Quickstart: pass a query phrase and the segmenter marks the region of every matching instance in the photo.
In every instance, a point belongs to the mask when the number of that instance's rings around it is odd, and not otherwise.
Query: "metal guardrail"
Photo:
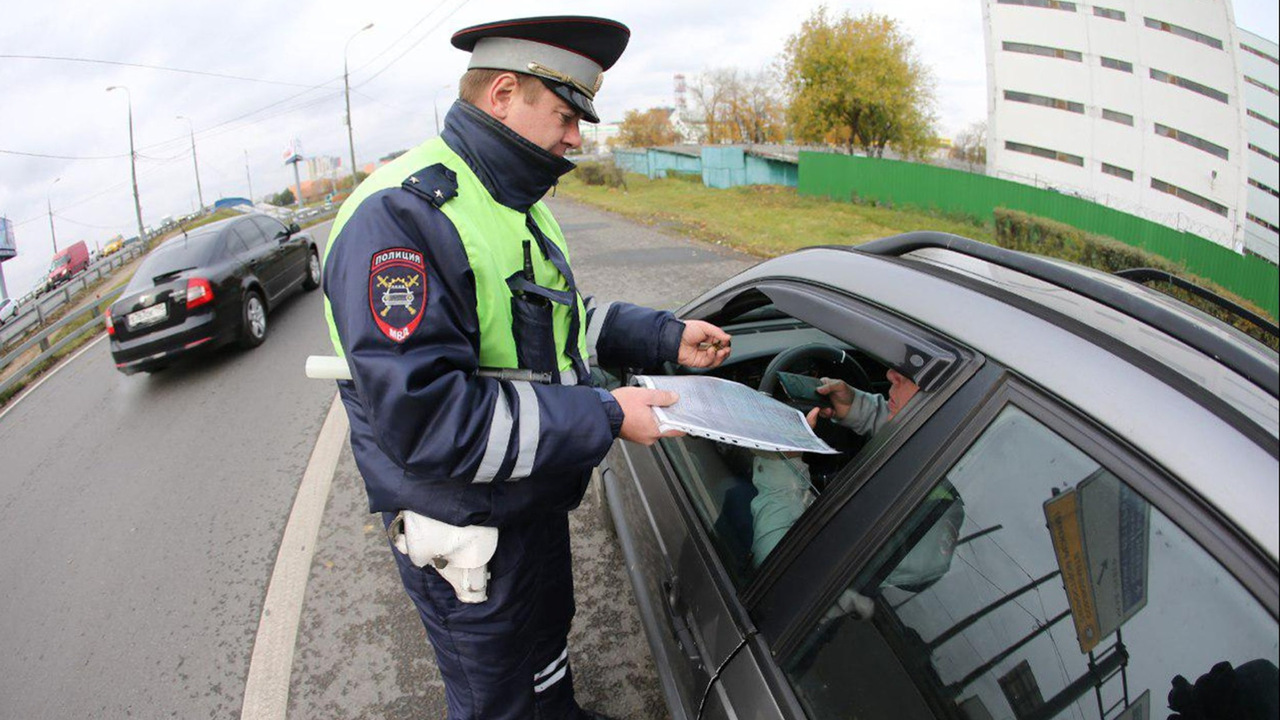
[[[0,359],[0,372],[6,368],[24,353],[36,346],[41,346],[42,352],[11,376],[0,383],[0,395],[28,376],[31,371],[86,333],[101,331],[104,325],[91,319],[57,342],[50,344],[49,338],[87,314],[95,318],[101,315],[100,306],[117,298],[124,291],[123,286],[110,292],[86,306],[69,314],[20,345]]]
[[[44,325],[46,316],[66,304],[79,292],[108,275],[116,269],[143,254],[146,249],[140,244],[136,244],[96,263],[84,272],[54,290],[47,292],[24,304],[23,309],[19,314],[0,327],[0,353],[7,353],[10,347],[21,340],[30,330]],[[6,363],[0,363],[1,371]]]

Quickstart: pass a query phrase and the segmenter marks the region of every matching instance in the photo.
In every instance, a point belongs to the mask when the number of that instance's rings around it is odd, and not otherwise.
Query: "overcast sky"
[[[348,156],[341,82],[344,44],[367,23],[375,24],[349,43],[356,154],[360,164],[415,145],[435,133],[434,104],[444,114],[469,57],[447,43],[454,30],[484,21],[544,14],[591,14],[618,19],[632,28],[631,46],[609,74],[595,105],[605,121],[619,121],[627,110],[673,105],[673,75],[729,67],[755,71],[772,63],[818,2],[655,0],[648,2],[529,2],[446,0],[370,0],[360,3],[264,0],[250,3],[120,0],[92,9],[79,0],[8,2],[0,34],[0,213],[15,223],[19,256],[3,265],[10,296],[23,296],[43,274],[53,253],[46,205],[51,201],[59,247],[83,238],[92,248],[117,234],[136,235],[129,174],[126,94],[106,87],[124,84],[132,97],[143,223],[192,211],[197,205],[188,124],[176,116],[191,118],[206,205],[223,196],[275,193],[294,181],[281,156],[290,139],[298,138],[306,155]],[[867,0],[826,3],[833,12],[875,10],[900,19],[938,80],[940,129],[946,136],[985,116],[985,66],[979,0]],[[1275,40],[1278,14],[1274,0],[1235,0],[1236,24]],[[18,58],[14,55],[78,58],[192,71],[186,72],[111,64]]]

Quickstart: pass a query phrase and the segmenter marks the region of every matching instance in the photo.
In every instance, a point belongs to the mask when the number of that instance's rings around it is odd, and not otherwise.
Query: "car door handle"
[[[665,608],[675,634],[675,639],[686,657],[697,666],[702,667],[701,656],[686,618],[685,608],[680,596],[678,579],[673,577],[662,582],[663,599]]]

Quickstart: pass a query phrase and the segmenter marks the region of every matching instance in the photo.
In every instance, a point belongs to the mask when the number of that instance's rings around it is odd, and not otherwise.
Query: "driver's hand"
[[[811,430],[816,428],[820,408],[815,407],[806,414],[805,419]],[[782,457],[791,459],[801,457],[803,453],[795,452],[783,452]],[[772,453],[767,453],[760,450],[761,455],[767,457],[772,456]]]
[[[825,377],[821,379],[824,384],[815,389],[817,393],[828,397],[833,407],[820,409],[820,417],[842,419],[849,413],[854,400],[853,389],[843,381]]]

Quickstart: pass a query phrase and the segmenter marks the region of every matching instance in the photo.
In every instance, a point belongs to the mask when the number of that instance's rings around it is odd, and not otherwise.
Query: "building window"
[[[1102,109],[1102,119],[1130,126],[1134,126],[1135,123],[1133,115],[1112,110],[1106,109]]]
[[[1084,167],[1084,161],[1083,157],[1039,147],[1010,141],[1005,141],[1005,148],[1008,150],[1023,153]]]
[[[1102,172],[1132,182],[1134,175],[1133,171],[1115,166],[1104,162],[1100,164]]]
[[[1247,219],[1269,230],[1274,233],[1280,233],[1280,228],[1269,222],[1250,213],[1246,213]]]
[[[1125,21],[1126,17],[1125,13],[1123,11],[1097,6],[1093,6],[1093,12],[1095,16],[1118,21]]]
[[[1274,154],[1252,143],[1248,145],[1249,149],[1273,161],[1280,162],[1280,157],[1278,157]]]
[[[1280,129],[1280,125],[1277,121],[1267,117],[1251,109],[1247,110],[1247,115],[1268,125],[1273,128]]]
[[[1083,56],[1081,52],[1046,46],[1006,41],[1001,44],[1004,51],[1015,52],[1082,62]]]
[[[1148,17],[1144,19],[1146,27],[1165,32],[1201,43],[1219,50],[1224,49],[1222,41],[1218,39],[1190,29]]]
[[[1154,178],[1151,181],[1151,188],[1175,196],[1183,200],[1225,217],[1229,216],[1227,207],[1192,192]]]
[[[1248,178],[1248,184],[1265,192],[1266,192],[1274,197],[1280,198],[1280,192],[1252,178]]]
[[[1078,9],[1075,2],[1066,2],[1059,0],[996,0],[1000,4],[1016,5],[1074,12]]]
[[[1004,90],[1004,99],[1009,101],[1025,103],[1058,109],[1080,114],[1084,114],[1084,107],[1082,103],[1044,96],[1016,91]]]
[[[1274,64],[1280,65],[1280,60],[1262,51],[1245,44],[1241,43],[1240,46],[1243,50],[1270,62]]]
[[[1280,92],[1275,88],[1268,85],[1249,76],[1245,75],[1244,78],[1245,82],[1260,88],[1270,93],[1271,94],[1280,96]]]
[[[1183,88],[1226,104],[1229,104],[1229,96],[1225,93],[1193,81],[1160,70],[1150,69],[1150,75],[1151,79]]]
[[[1194,135],[1157,123],[1154,126],[1156,134],[1165,137],[1176,140],[1190,146],[1226,160],[1230,158],[1228,149]]]
[[[1128,73],[1134,73],[1133,64],[1130,62],[1107,57],[1104,56],[1100,58],[1103,67]]]

